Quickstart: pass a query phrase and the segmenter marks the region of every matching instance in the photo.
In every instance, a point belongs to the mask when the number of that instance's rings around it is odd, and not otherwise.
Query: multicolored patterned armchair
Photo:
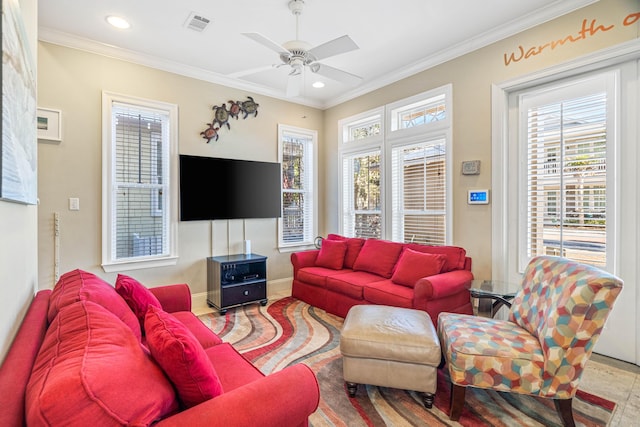
[[[565,426],[573,426],[572,399],[576,392],[583,371],[615,300],[622,288],[622,281],[613,275],[597,268],[559,257],[539,256],[530,261],[523,276],[522,287],[512,302],[507,320],[441,312],[438,319],[438,333],[452,382],[450,419],[458,420],[463,409],[466,387],[474,387],[526,394],[554,399],[555,406]]]

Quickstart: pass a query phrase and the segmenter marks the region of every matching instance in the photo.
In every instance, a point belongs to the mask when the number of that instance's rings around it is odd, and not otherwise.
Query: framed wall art
[[[19,2],[15,0],[2,0],[2,121],[0,147],[0,200],[29,204],[37,204],[37,145],[35,120],[36,114],[36,82],[33,64],[33,59],[24,25]]]
[[[61,141],[61,116],[62,114],[60,110],[41,108],[37,108],[37,131],[38,139],[40,140]]]

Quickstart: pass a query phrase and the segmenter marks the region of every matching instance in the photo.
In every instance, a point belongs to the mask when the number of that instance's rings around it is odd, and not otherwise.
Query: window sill
[[[169,257],[148,259],[131,261],[127,261],[104,263],[102,265],[103,270],[108,273],[131,270],[169,266],[177,265],[178,256],[171,256]]]
[[[280,253],[287,253],[296,252],[306,250],[318,249],[312,244],[300,244],[302,245],[278,247],[278,249]]]

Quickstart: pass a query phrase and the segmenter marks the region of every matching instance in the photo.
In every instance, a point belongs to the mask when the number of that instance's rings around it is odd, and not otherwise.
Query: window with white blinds
[[[392,150],[392,225],[393,241],[412,242],[434,245],[445,245],[446,238],[446,140],[439,140],[408,145],[395,146]]]
[[[343,204],[343,233],[350,237],[373,238],[382,238],[381,174],[380,166],[381,156],[380,150],[343,156],[343,186],[342,190]]]
[[[279,157],[282,169],[282,216],[279,221],[279,247],[307,245],[312,244],[317,233],[315,181],[317,132],[283,125],[279,125]]]
[[[108,245],[103,256],[103,264],[126,263],[149,259],[166,258],[172,255],[170,202],[170,136],[171,110],[121,101],[112,97],[108,101],[110,126],[104,152],[109,158],[104,160],[108,168],[105,177],[109,195],[105,211],[108,215],[104,229]]]
[[[340,121],[341,141],[340,153],[342,164],[341,197],[341,232],[347,236],[382,238],[402,242],[414,242],[442,245],[450,243],[449,187],[447,146],[451,133],[451,84],[403,99]]]
[[[605,82],[600,77],[549,90],[522,96],[521,115],[526,144],[523,154],[526,162],[525,180],[526,190],[526,218],[522,218],[522,223],[526,225],[524,239],[526,246],[522,252],[521,264],[533,256],[545,254],[563,256],[577,261],[602,267],[607,267],[608,189],[607,185],[608,131],[609,127],[608,96]]]

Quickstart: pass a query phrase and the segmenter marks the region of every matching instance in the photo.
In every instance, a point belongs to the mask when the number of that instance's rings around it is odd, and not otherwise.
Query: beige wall
[[[325,138],[321,153],[325,163],[323,180],[320,184],[327,194],[337,194],[338,188],[338,120],[428,90],[451,83],[453,88],[453,163],[450,168],[453,175],[453,244],[464,247],[473,259],[473,274],[479,278],[491,278],[491,205],[470,205],[466,203],[467,190],[473,188],[491,188],[491,85],[528,74],[598,50],[637,38],[639,24],[623,26],[623,19],[632,12],[640,12],[639,2],[635,0],[602,0],[595,4],[448,62],[325,111],[324,133]],[[540,53],[525,60],[505,66],[504,54],[512,52],[521,45],[527,50],[571,35],[577,39],[584,19],[596,21],[596,25],[615,26],[607,31],[599,31],[582,39]],[[338,200],[325,196],[323,207],[324,233],[338,231]],[[461,161],[481,160],[481,174],[477,176],[461,176]]]
[[[0,361],[3,360],[37,287],[37,259],[38,255],[37,234],[37,207],[33,205],[26,205],[8,202],[0,201]],[[25,24],[25,28],[31,43],[31,52],[36,52],[37,28],[37,0],[23,0],[19,2]],[[35,127],[35,116],[33,122]]]
[[[103,273],[101,266],[101,96],[102,90],[177,104],[179,111],[179,152],[185,154],[267,161],[277,161],[277,124],[281,123],[321,131],[323,122],[323,111],[205,82],[77,50],[40,42],[38,51],[39,71],[39,106],[62,110],[63,136],[61,143],[39,143],[39,150],[39,284],[40,288],[51,288],[54,283],[54,213],[58,212],[60,220],[60,274],[78,267],[93,272],[113,283],[116,275]],[[243,238],[251,239],[253,251],[269,257],[268,270],[269,280],[291,277],[289,254],[280,254],[277,249],[276,219],[258,220],[209,221],[179,223],[179,260],[177,266],[124,271],[150,287],[168,283],[187,282],[194,293],[206,292],[206,256],[241,252]],[[245,99],[252,95],[260,105],[258,116],[231,122],[231,130],[223,129],[219,140],[208,144],[200,135],[212,118],[212,106],[233,99]],[[69,197],[79,197],[80,211],[69,211],[68,204]],[[205,196],[207,186],[215,186],[216,182],[202,183]]]

